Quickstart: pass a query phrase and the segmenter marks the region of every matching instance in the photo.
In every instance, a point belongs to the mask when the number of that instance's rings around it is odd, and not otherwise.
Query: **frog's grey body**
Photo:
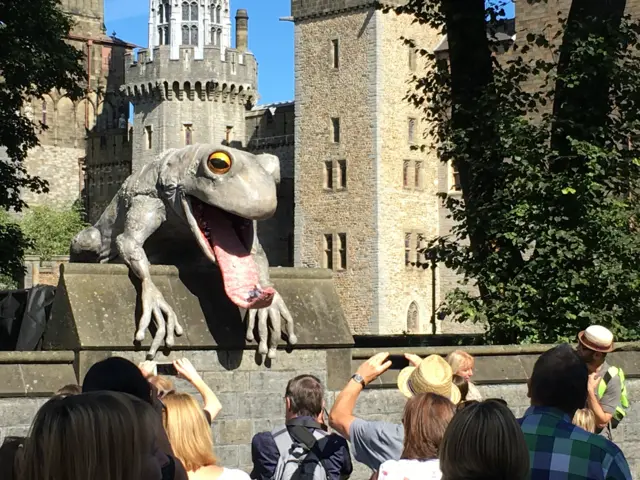
[[[141,301],[143,311],[135,338],[141,341],[153,317],[158,327],[149,352],[152,357],[164,341],[170,348],[174,343],[174,335],[182,335],[182,329],[174,313],[150,278],[149,264],[168,264],[181,265],[199,262],[216,262],[213,244],[209,242],[211,229],[214,236],[219,225],[212,225],[211,218],[221,219],[225,229],[235,231],[248,250],[237,257],[251,256],[257,268],[259,283],[235,304],[248,309],[247,338],[253,341],[253,328],[258,317],[259,351],[273,359],[280,334],[281,319],[284,318],[289,343],[296,344],[291,315],[279,294],[272,289],[268,271],[268,261],[256,235],[256,221],[272,217],[277,205],[276,186],[279,181],[279,159],[271,154],[256,155],[219,145],[195,145],[184,148],[168,150],[129,177],[94,226],[86,228],[74,238],[71,248],[71,262],[125,262],[142,283]],[[213,154],[229,158],[230,168],[222,174],[210,166]],[[202,222],[193,210],[197,208],[215,211]],[[269,325],[272,331],[267,347]]]

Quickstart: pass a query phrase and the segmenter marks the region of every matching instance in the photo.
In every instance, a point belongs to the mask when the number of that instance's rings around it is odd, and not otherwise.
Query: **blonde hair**
[[[164,398],[166,395],[175,393],[175,387],[173,383],[169,378],[162,376],[156,376],[149,377],[148,381],[156,388],[157,392],[159,398]]]
[[[216,464],[210,428],[203,410],[197,402],[191,395],[184,393],[174,393],[164,398],[163,402],[166,408],[166,412],[163,416],[163,422],[168,438],[176,456],[183,464],[188,471],[196,471],[202,467]]]
[[[578,409],[575,413],[573,419],[573,424],[580,427],[588,432],[595,433],[595,429],[596,425],[594,412],[588,408]]]
[[[153,412],[150,406],[135,398],[125,394],[113,392],[93,392],[63,397],[54,397],[42,406],[34,419],[30,433],[16,459],[18,477],[22,480],[52,480],[56,479],[75,480],[139,480],[143,475],[145,456],[149,456],[153,445]]]
[[[446,361],[448,362],[451,367],[453,374],[455,375],[466,367],[474,368],[475,361],[473,357],[469,354],[461,350],[457,350],[452,352],[446,357]]]
[[[509,408],[502,403],[494,400],[470,404],[457,412],[449,424],[439,450],[440,465],[443,480],[505,479],[514,480],[526,480],[530,474],[530,462],[529,451],[521,428]]]

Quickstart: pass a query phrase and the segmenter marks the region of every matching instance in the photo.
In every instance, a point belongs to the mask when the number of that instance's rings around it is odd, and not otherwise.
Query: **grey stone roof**
[[[294,101],[285,101],[281,102],[277,102],[269,104],[257,105],[252,108],[253,111],[267,110],[268,109],[281,107],[290,106],[294,104]]]

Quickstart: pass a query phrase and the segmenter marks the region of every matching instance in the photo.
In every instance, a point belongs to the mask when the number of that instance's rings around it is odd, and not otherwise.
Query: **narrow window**
[[[416,70],[416,52],[415,47],[411,46],[409,46],[409,51],[408,58],[409,68],[412,72]]]
[[[404,188],[408,188],[410,186],[409,181],[409,177],[410,161],[406,159],[403,163],[403,186]]]
[[[193,144],[192,133],[192,125],[188,124],[184,124],[185,132],[185,145],[191,145]]]
[[[339,43],[338,39],[333,39],[332,42],[332,62],[334,70],[339,68]]]
[[[164,7],[163,4],[160,4],[158,10],[158,15],[159,23],[162,23],[163,21],[164,16],[163,15],[164,11]]]
[[[222,35],[222,31],[219,29],[217,32],[217,39],[216,44],[217,46],[221,46],[222,41],[221,39]]]
[[[412,302],[408,309],[407,318],[407,333],[419,333],[419,311],[416,302]]]
[[[424,174],[423,166],[423,162],[419,161],[418,161],[416,162],[415,163],[415,173],[414,184],[415,188],[419,190],[423,189]]]
[[[42,123],[43,125],[47,125],[47,107],[46,100],[43,100],[42,105]]]
[[[198,28],[195,26],[191,26],[191,45],[195,46],[198,45]]]
[[[170,25],[168,25],[164,27],[164,31],[165,45],[169,45],[171,43],[170,36]]]
[[[189,6],[186,2],[182,4],[182,20],[185,21],[189,21],[189,16],[190,18],[189,12],[190,14],[190,8]]]
[[[338,166],[338,188],[341,189],[345,189],[347,186],[347,181],[346,160],[338,160],[337,164]]]
[[[164,45],[164,38],[163,34],[164,32],[164,28],[162,27],[158,27],[158,41],[159,45]]]
[[[325,161],[324,164],[324,180],[323,184],[325,189],[333,189],[333,162],[331,161]]]
[[[455,162],[451,161],[450,164],[451,177],[450,182],[450,191],[461,191],[462,189],[460,181],[460,176],[459,171],[455,165]]]
[[[182,28],[182,45],[189,45],[189,27],[186,25],[185,24]]]
[[[411,261],[411,233],[405,233],[405,264],[406,266],[410,265]]]
[[[210,32],[210,41],[212,45],[216,45],[216,40],[215,42],[216,36],[216,32],[215,28],[212,28]]]
[[[426,257],[424,250],[427,246],[425,234],[419,232],[416,236],[416,262],[418,266],[422,265],[426,265],[427,262]]]
[[[414,118],[409,118],[408,125],[408,138],[409,144],[414,144],[415,140],[415,133],[416,119]]]
[[[191,21],[197,21],[198,19],[198,6],[196,3],[192,3],[191,6]]]
[[[339,270],[345,270],[347,266],[347,240],[346,233],[338,233],[339,247]]]
[[[333,269],[333,241],[332,234],[324,234],[323,237],[323,247],[324,253],[323,264],[323,268]]]
[[[168,23],[170,22],[171,12],[171,6],[168,2],[165,6],[165,22]]]
[[[147,142],[147,149],[152,149],[153,144],[152,127],[150,126],[146,126],[145,129],[146,136]]]
[[[331,119],[332,125],[332,132],[333,142],[335,143],[339,143],[340,141],[340,119],[338,118],[333,118]]]
[[[216,23],[220,24],[221,22],[221,6],[218,6],[216,10]]]
[[[232,140],[233,128],[233,126],[227,126],[226,129],[226,141],[228,145],[229,145]]]

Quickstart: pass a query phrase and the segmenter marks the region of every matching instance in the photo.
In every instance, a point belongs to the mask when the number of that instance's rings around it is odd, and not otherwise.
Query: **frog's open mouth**
[[[258,268],[251,254],[254,235],[253,222],[203,202],[195,197],[186,195],[183,199],[183,204],[189,225],[204,253],[210,260],[218,264],[222,274],[225,291],[228,297],[241,308],[250,309],[264,308],[271,304],[275,291],[272,287],[263,288],[260,284]]]

